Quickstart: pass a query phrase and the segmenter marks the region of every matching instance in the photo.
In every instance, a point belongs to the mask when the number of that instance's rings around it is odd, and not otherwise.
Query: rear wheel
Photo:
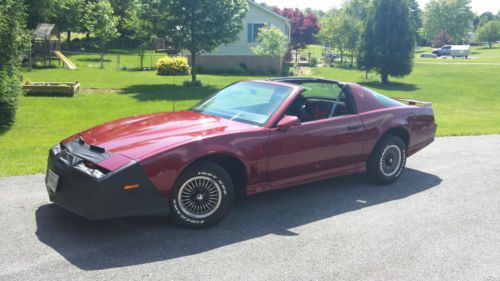
[[[369,158],[367,164],[367,168],[368,174],[373,181],[382,184],[389,184],[395,182],[401,175],[405,167],[406,161],[406,145],[402,139],[396,136],[387,136],[376,145]]]
[[[170,204],[171,213],[176,221],[184,226],[192,228],[202,228],[210,226],[218,222],[226,216],[230,210],[233,204],[235,195],[232,180],[225,170],[216,164],[208,161],[200,161],[189,168],[181,174],[175,185],[171,195]]]

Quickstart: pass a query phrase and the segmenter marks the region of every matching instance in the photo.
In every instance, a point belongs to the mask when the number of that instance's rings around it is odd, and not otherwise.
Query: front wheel
[[[214,163],[206,161],[201,161],[194,164],[181,174],[172,191],[170,202],[170,207],[172,215],[177,222],[184,226],[192,228],[204,228],[212,225],[223,219],[229,212],[233,204],[235,196],[233,184],[230,177],[225,170],[218,165]]]
[[[367,164],[367,168],[368,174],[373,181],[382,184],[389,184],[395,182],[401,175],[405,167],[406,161],[406,145],[402,139],[396,136],[388,136],[376,145],[369,158]]]

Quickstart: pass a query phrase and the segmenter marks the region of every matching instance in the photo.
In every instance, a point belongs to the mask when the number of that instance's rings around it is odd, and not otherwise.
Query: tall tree
[[[196,83],[196,59],[198,55],[204,52],[210,52],[220,45],[232,43],[237,40],[239,33],[243,27],[243,20],[248,10],[248,4],[246,0],[173,0],[168,6],[168,13],[170,16],[166,21],[168,28],[168,35],[177,46],[187,50],[191,53],[192,73],[192,83]]]
[[[490,48],[492,48],[494,43],[495,42],[499,40],[500,40],[500,20],[496,20],[494,21],[490,21],[486,23],[479,28],[477,32],[478,34],[478,38],[480,41],[487,42]]]
[[[80,19],[82,15],[85,1],[83,0],[59,0],[60,2],[57,7],[55,15],[50,20],[50,22],[55,23],[59,30],[67,32],[67,39],[68,45],[71,40],[71,32],[80,32],[82,29],[80,23]]]
[[[374,70],[380,74],[382,83],[389,83],[388,76],[402,77],[411,73],[413,65],[413,53],[415,40],[413,27],[411,21],[408,0],[374,0],[372,10],[368,18],[364,35],[364,41],[362,45],[361,52],[363,56],[361,60],[366,70]]]
[[[354,18],[360,21],[365,21],[367,18],[370,11],[370,1],[362,0],[345,0],[343,3],[342,7],[349,16]]]
[[[134,31],[130,29],[131,25],[129,22],[137,19],[138,14],[142,13],[141,7],[143,4],[154,3],[154,1],[144,0],[109,0],[114,12],[114,14],[118,19],[117,27],[117,31],[119,32],[122,37],[130,37]]]
[[[351,52],[351,68],[353,65],[353,61],[355,56],[359,56],[359,48],[361,44],[362,34],[365,28],[366,21],[370,10],[370,2],[363,0],[347,0],[343,3],[342,10],[343,15],[342,20],[342,24],[343,28],[341,30],[342,35],[344,44]]]
[[[28,16],[27,17],[27,22],[28,28],[35,29],[38,23],[54,23],[60,31],[68,31],[68,42],[71,37],[71,31],[80,31],[80,20],[85,2],[85,0],[22,0],[25,4]]]
[[[86,0],[81,21],[82,31],[86,33],[88,37],[91,34],[100,40],[101,46],[99,47],[103,48],[105,43],[112,39],[117,37],[119,34],[116,27],[118,23],[118,18],[114,14],[112,7],[108,0]]]
[[[25,7],[21,1],[13,0],[0,0],[0,92],[0,131],[2,131],[10,126],[14,120],[19,96],[22,91],[20,85],[20,80],[18,72],[18,67],[20,63],[20,59],[27,39],[25,28],[25,19],[26,21]]]
[[[23,0],[25,5],[27,13],[27,27],[30,29],[35,29],[38,23],[48,22],[56,17],[59,5],[60,0]]]
[[[432,40],[440,31],[445,31],[453,38],[456,43],[461,43],[466,40],[467,37],[473,26],[474,14],[471,9],[470,0],[431,0],[426,6],[424,12],[424,23],[423,21],[424,34],[427,40]]]
[[[495,20],[497,19],[496,15],[495,15],[491,12],[488,11],[483,13],[479,16],[479,25],[481,26],[490,21]]]
[[[424,41],[422,35],[422,24],[423,26],[422,17],[422,11],[420,8],[417,0],[409,0],[410,16],[411,21],[413,29],[415,30],[415,39],[418,45],[423,45]]]
[[[168,11],[166,1],[138,1],[136,4],[136,9],[129,9],[128,12],[127,19],[123,24],[121,28],[125,32],[127,37],[141,42],[140,47],[141,69],[143,68],[144,55],[146,47],[160,37],[165,37],[166,32],[165,29],[166,24],[160,24],[165,22],[168,15],[168,13],[162,11]]]
[[[333,8],[327,12],[320,22],[321,27],[320,31],[317,36],[320,41],[326,46],[336,48],[340,53],[341,62],[343,62],[345,43],[342,36],[341,37],[342,15],[340,9]]]
[[[318,18],[313,12],[305,13],[298,9],[294,9],[288,8],[281,9],[277,7],[274,7],[273,10],[280,15],[289,19],[291,23],[291,45],[292,49],[300,49],[306,47],[306,45],[314,43],[315,39],[315,35],[319,32]]]
[[[346,1],[341,9],[333,9],[327,12],[327,13],[321,20],[321,29],[319,33],[318,38],[326,45],[337,48],[340,54],[341,63],[344,61],[344,51],[349,50],[351,55],[350,57],[351,65],[353,67],[355,57],[360,41],[360,36],[363,30],[363,22],[361,18],[363,15],[362,11],[354,6],[360,3],[358,0],[350,1]]]

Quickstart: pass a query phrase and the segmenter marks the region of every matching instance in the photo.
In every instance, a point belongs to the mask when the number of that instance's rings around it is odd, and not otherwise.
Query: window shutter
[[[253,24],[249,23],[247,26],[247,30],[248,42],[251,43],[253,42]]]

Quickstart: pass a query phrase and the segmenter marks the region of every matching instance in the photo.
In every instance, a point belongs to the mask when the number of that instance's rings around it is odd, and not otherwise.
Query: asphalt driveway
[[[440,138],[428,148],[408,160],[408,169],[397,183],[389,186],[379,186],[369,183],[362,175],[324,181],[284,190],[259,195],[240,201],[232,213],[220,224],[210,229],[198,231],[184,229],[171,224],[167,218],[157,217],[133,218],[99,222],[86,221],[49,203],[45,190],[42,175],[0,178],[0,280],[309,280],[471,280],[500,281],[500,136],[473,137]]]

